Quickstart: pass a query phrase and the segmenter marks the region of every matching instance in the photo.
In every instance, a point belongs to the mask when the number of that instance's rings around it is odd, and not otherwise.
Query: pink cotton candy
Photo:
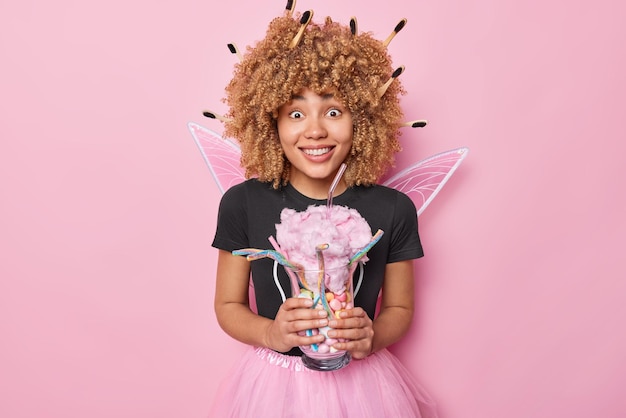
[[[276,239],[287,259],[302,266],[307,270],[318,270],[316,247],[323,244],[328,244],[328,248],[323,251],[325,269],[329,270],[347,265],[350,259],[369,243],[372,238],[371,228],[367,222],[355,209],[334,205],[330,209],[326,206],[308,206],[306,211],[300,212],[287,208],[282,210],[280,218],[281,223],[276,225]],[[341,291],[347,278],[340,274],[327,275],[326,287],[334,292]],[[366,261],[365,257],[360,261]]]

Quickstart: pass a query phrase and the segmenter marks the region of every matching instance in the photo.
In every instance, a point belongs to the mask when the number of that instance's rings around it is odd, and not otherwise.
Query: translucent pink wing
[[[396,189],[408,195],[414,201],[419,216],[436,196],[461,163],[470,149],[462,147],[437,154],[418,162],[386,180],[383,184]]]
[[[232,186],[245,181],[244,171],[240,164],[241,151],[239,146],[234,142],[224,138],[215,132],[190,121],[188,127],[206,162],[215,181],[222,194]]]

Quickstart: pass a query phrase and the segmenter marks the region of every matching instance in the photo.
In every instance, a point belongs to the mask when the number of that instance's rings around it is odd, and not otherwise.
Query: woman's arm
[[[385,271],[380,312],[374,323],[374,335],[372,352],[382,349],[398,341],[405,335],[409,328],[413,317],[414,309],[414,280],[413,259],[399,262],[387,264]]]
[[[335,348],[349,351],[354,358],[359,359],[384,348],[400,340],[407,332],[413,317],[414,307],[414,291],[413,260],[406,260],[386,265],[380,312],[377,318],[372,322],[363,309],[358,307],[350,311],[341,312],[342,320],[331,320],[329,326],[336,329],[329,332],[329,336],[336,338],[345,338],[350,341],[335,344]]]
[[[274,320],[260,316],[251,311],[249,307],[249,292],[250,262],[241,256],[235,256],[225,250],[220,250],[218,257],[214,306],[218,322],[223,330],[232,337],[246,344],[265,347],[278,351],[285,352],[298,345],[308,345],[319,343],[324,339],[323,335],[307,337],[298,335],[298,332],[327,325],[326,312],[310,309],[312,301],[308,299],[289,298],[281,306]]]

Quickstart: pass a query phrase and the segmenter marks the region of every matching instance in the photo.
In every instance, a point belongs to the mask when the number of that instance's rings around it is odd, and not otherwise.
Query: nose
[[[307,125],[304,134],[307,139],[319,139],[327,137],[327,131],[324,125],[323,121],[318,118],[310,117],[307,121]]]

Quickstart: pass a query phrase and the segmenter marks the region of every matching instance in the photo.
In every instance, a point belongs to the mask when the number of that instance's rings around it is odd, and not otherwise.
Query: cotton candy
[[[334,205],[330,209],[326,206],[312,205],[302,212],[287,208],[283,209],[280,216],[280,223],[276,225],[276,239],[283,253],[287,259],[304,267],[305,270],[318,270],[319,266],[316,249],[319,245],[328,244],[328,248],[323,251],[324,265],[326,271],[347,265],[352,257],[368,244],[372,238],[371,228],[365,219],[354,209],[342,206]],[[333,291],[339,291],[343,288],[346,278],[341,275],[326,275],[326,287]],[[366,257],[362,257],[361,261],[366,261]]]

